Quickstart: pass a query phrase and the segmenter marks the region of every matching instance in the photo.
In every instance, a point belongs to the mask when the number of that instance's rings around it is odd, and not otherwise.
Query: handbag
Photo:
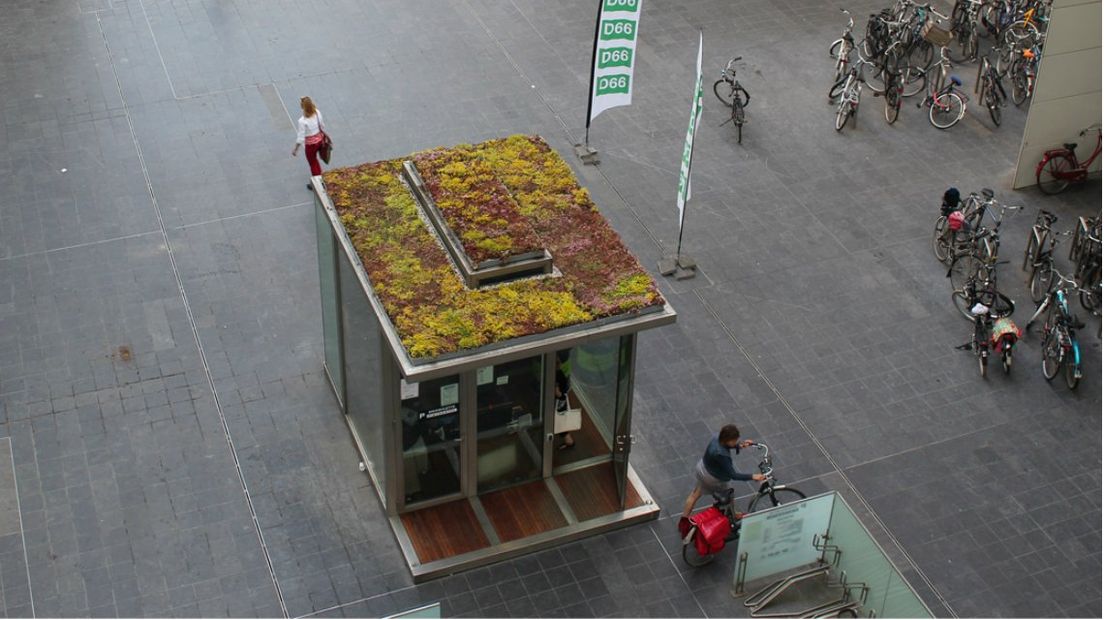
[[[581,427],[581,409],[567,409],[567,410],[555,412],[554,423],[554,433],[557,434],[579,430]]]
[[[320,112],[318,112],[319,130],[322,134],[322,142],[319,147],[318,154],[321,160],[328,165],[330,162],[332,154],[333,144],[331,139],[327,132],[323,131]]]
[[[332,140],[327,133],[323,131],[323,140],[318,152],[319,156],[324,163],[329,164],[331,158],[333,146]]]

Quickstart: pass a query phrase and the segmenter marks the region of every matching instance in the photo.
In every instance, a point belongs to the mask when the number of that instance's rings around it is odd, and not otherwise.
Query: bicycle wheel
[[[932,125],[940,129],[947,129],[957,124],[964,114],[965,108],[965,103],[957,93],[953,92],[946,92],[936,96],[929,110],[929,118]]]
[[[959,313],[968,321],[973,321],[973,317],[970,311],[972,305],[967,295],[963,290],[957,290],[952,293],[952,302]]]
[[[828,100],[830,104],[836,102],[837,98],[841,95],[848,76],[844,76],[836,81],[830,89],[828,93]]]
[[[1082,278],[1081,287],[1089,287],[1086,293],[1083,289],[1079,294],[1080,303],[1084,309],[1094,314],[1098,313],[1100,309],[1101,299],[1100,272],[1099,266],[1095,266]]]
[[[1029,287],[1031,298],[1036,304],[1041,303],[1054,285],[1054,277],[1053,264],[1052,260],[1046,259],[1040,263],[1035,265],[1029,282]]]
[[[932,244],[933,253],[938,260],[943,263],[947,263],[951,254],[951,247],[947,227],[947,216],[940,216],[936,221],[933,231]]]
[[[835,131],[840,132],[846,123],[850,112],[851,106],[850,102],[847,98],[847,93],[841,93],[841,100],[838,106],[835,124]]]
[[[732,120],[737,129],[738,135],[738,143],[742,143],[742,129],[745,119],[744,107],[738,94],[734,99],[732,106]]]
[[[1023,263],[1021,267],[1021,271],[1026,271],[1028,266],[1034,264],[1038,257],[1037,255],[1040,249],[1039,245],[1037,243],[1037,238],[1033,231],[1029,233],[1027,246],[1025,249]]]
[[[1009,375],[1012,368],[1013,362],[1012,349],[1006,351],[1002,351],[1001,355],[1002,361],[1002,367],[1006,375]]]
[[[979,367],[979,371],[982,378],[987,378],[987,371],[988,355],[979,353],[977,355]]]
[[[926,71],[922,68],[912,66],[908,66],[905,70],[904,85],[902,95],[907,98],[914,96],[926,90],[928,79]]]
[[[948,56],[953,63],[962,63],[971,58],[969,53],[970,47],[971,35],[968,24],[957,24],[956,22],[954,35],[951,44],[947,46]]]
[[[843,39],[841,38],[836,40],[830,45],[828,53],[829,57],[837,58],[840,47],[843,43]]]
[[[717,98],[726,106],[731,106],[733,101],[734,89],[731,82],[723,78],[716,80],[713,86],[713,90]]]
[[[900,92],[896,81],[901,78],[896,78],[891,80],[887,80],[888,84],[884,96],[884,113],[887,123],[891,125],[895,123],[898,118],[901,105],[900,98]]]
[[[994,90],[995,86],[990,79],[988,81],[988,86],[986,87],[984,100],[989,112],[991,118],[995,126],[999,127],[1001,124],[1002,114],[996,94]]]
[[[682,549],[682,557],[687,564],[693,567],[698,567],[703,566],[709,563],[714,559],[715,555],[704,555],[699,554],[691,536],[689,541],[684,543]]]
[[[967,281],[972,278],[976,278],[982,266],[982,261],[976,255],[970,254],[963,254],[956,257],[952,263],[949,271],[952,290],[964,290]]]
[[[1059,339],[1058,332],[1059,327],[1053,327],[1045,334],[1042,346],[1042,369],[1043,375],[1049,382],[1057,375],[1062,363],[1062,350]]]
[[[756,495],[751,500],[748,507],[748,512],[754,512],[760,507],[764,509],[804,499],[806,495],[797,489],[785,487],[778,487]]]
[[[1037,185],[1044,194],[1052,195],[1060,193],[1070,185],[1070,179],[1065,177],[1077,167],[1076,161],[1067,154],[1058,154],[1046,159],[1037,172]]]
[[[1080,369],[1073,358],[1067,361],[1065,369],[1065,380],[1067,387],[1071,390],[1076,390],[1081,377]]]
[[[1014,65],[1011,71],[1012,92],[1011,96],[1014,104],[1018,106],[1022,105],[1026,100],[1028,91],[1026,75],[1018,67]]]

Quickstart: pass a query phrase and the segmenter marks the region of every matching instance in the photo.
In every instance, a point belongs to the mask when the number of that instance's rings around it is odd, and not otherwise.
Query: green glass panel
[[[321,297],[324,355],[326,369],[332,381],[339,400],[344,404],[344,371],[341,360],[339,321],[338,308],[340,303],[337,290],[336,259],[334,235],[324,208],[316,202],[316,225],[320,291]]]

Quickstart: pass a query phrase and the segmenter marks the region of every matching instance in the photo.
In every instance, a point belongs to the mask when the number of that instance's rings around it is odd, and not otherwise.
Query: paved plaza
[[[662,292],[679,313],[678,324],[641,335],[636,383],[634,467],[664,510],[660,520],[415,586],[324,376],[314,222],[304,160],[290,157],[299,96],[313,96],[336,143],[334,165],[348,165],[515,133],[539,133],[574,165],[571,147],[582,135],[596,2],[571,0],[8,0],[0,11],[0,612],[10,616],[364,617],[386,615],[438,600],[446,617],[732,617],[747,613],[729,593],[734,552],[699,570],[681,563],[675,523],[709,435],[730,421],[773,447],[779,477],[811,493],[839,490],[936,616],[1101,616],[1101,362],[1098,316],[1081,333],[1086,376],[1075,393],[1040,376],[1037,332],[1020,342],[1012,375],[980,379],[972,355],[953,349],[972,333],[950,303],[950,287],[929,246],[942,190],[994,188],[999,199],[1027,207],[1005,221],[1001,287],[1020,304],[1015,317],[1025,323],[1031,305],[1017,260],[1037,208],[1053,210],[1067,229],[1078,215],[1100,214],[1099,181],[1054,198],[1009,187],[1027,111],[1008,106],[998,130],[974,101],[960,125],[941,133],[907,100],[897,125],[885,125],[880,100],[864,95],[857,126],[836,134],[826,98],[832,65],[825,51],[844,26],[837,3],[824,0],[647,0],[642,19],[633,105],[600,115],[589,137],[602,154],[599,168],[574,166],[602,211],[649,270],[677,238],[675,197],[699,28],[704,28],[706,91],[683,247],[702,267],[693,280],[661,280]],[[736,54],[751,101],[741,145],[708,89],[726,61]],[[848,6],[862,24],[883,2],[860,0]],[[973,65],[956,70],[971,88]]]

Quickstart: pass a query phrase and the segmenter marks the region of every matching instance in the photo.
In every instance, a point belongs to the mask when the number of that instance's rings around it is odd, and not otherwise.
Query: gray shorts
[[[729,482],[720,480],[711,475],[705,468],[703,461],[699,460],[695,468],[694,474],[699,489],[704,493],[720,493],[726,491],[729,487]]]

